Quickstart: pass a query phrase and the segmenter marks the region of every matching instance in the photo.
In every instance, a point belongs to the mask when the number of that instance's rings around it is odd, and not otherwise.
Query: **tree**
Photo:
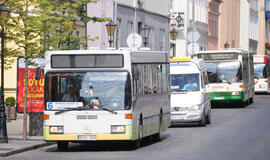
[[[27,99],[28,77],[28,65],[32,64],[31,59],[44,56],[45,51],[50,50],[56,50],[71,49],[76,47],[81,44],[85,45],[87,40],[95,40],[96,38],[91,38],[87,36],[83,38],[72,36],[73,29],[70,25],[71,20],[75,19],[84,23],[86,23],[90,21],[101,22],[108,20],[107,18],[88,17],[85,11],[85,7],[87,3],[97,3],[97,0],[27,0],[2,0],[9,8],[11,12],[6,25],[6,36],[9,43],[13,45],[6,49],[6,56],[11,57],[15,57],[22,56],[25,60],[25,90],[24,103],[23,134],[24,141],[27,139]]]

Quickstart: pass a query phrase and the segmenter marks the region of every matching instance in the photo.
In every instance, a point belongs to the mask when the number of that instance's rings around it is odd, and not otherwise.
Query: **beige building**
[[[239,46],[239,42],[240,20],[239,22],[240,16],[240,1],[238,0],[226,0],[221,3],[220,27],[219,38],[219,49],[224,48],[224,44],[227,42],[230,46],[228,47],[233,48],[238,48]]]

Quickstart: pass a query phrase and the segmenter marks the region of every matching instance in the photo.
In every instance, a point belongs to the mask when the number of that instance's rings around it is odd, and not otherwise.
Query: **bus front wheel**
[[[58,149],[62,151],[64,151],[68,150],[69,143],[66,141],[58,141],[57,144]]]

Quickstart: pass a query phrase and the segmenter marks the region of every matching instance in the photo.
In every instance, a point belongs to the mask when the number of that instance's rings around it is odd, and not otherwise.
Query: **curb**
[[[56,144],[54,143],[50,143],[44,142],[46,143],[39,144],[24,148],[15,150],[5,153],[0,153],[0,157],[5,157],[19,153],[20,153],[36,149],[52,145]]]

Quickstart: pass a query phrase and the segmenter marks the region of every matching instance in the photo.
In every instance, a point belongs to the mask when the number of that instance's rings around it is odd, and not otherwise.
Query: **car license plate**
[[[91,141],[95,141],[96,139],[96,135],[79,135],[78,138],[78,140]]]
[[[171,118],[172,120],[183,119],[185,115],[171,115]]]
[[[214,97],[214,100],[224,100],[224,97]]]

